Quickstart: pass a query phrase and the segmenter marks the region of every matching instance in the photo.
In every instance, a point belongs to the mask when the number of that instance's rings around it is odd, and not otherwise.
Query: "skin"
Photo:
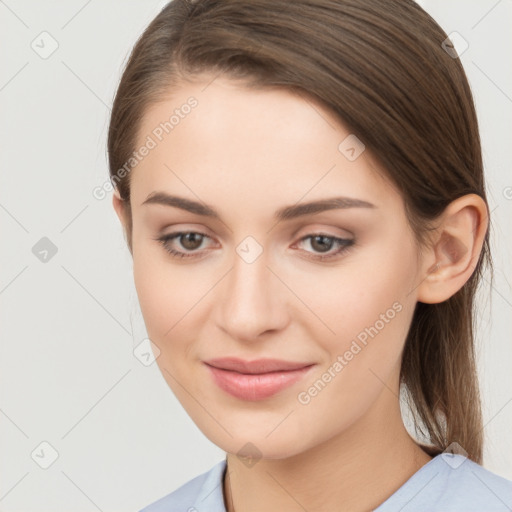
[[[160,351],[157,363],[170,388],[205,436],[228,453],[228,469],[223,488],[227,511],[245,512],[266,510],[297,511],[363,511],[376,508],[431,459],[406,432],[400,413],[398,395],[401,354],[416,302],[441,302],[455,293],[470,277],[477,262],[487,225],[487,208],[478,195],[463,196],[449,205],[432,235],[432,244],[420,251],[407,220],[402,199],[367,149],[354,161],[349,161],[337,148],[350,132],[338,119],[311,99],[278,89],[255,90],[225,78],[205,75],[176,87],[169,96],[151,107],[141,121],[138,148],[153,129],[193,95],[199,103],[132,171],[131,194],[134,279],[148,334]],[[217,388],[202,360],[233,355],[249,360],[267,357],[317,364],[307,378],[263,401],[242,401]],[[376,322],[395,302],[402,308],[307,405],[298,402],[297,394],[308,389],[349,347],[357,335]],[[284,206],[342,195],[370,202],[376,207],[330,210],[276,223],[272,214]],[[143,203],[153,191],[162,191],[209,204],[219,212],[221,220],[210,219],[174,207]],[[321,245],[303,237],[318,234],[355,240],[353,247],[324,263],[313,258],[323,254]],[[176,250],[200,253],[200,258],[173,258],[155,238],[180,231],[202,232],[208,236],[194,246],[179,238],[167,244]],[[248,235],[254,238],[264,251],[253,263],[246,263],[235,250]],[[124,227],[128,221],[122,199],[114,194],[113,205]],[[250,466],[244,458],[253,455],[248,442],[259,451]],[[327,254],[334,254],[339,246],[327,240]]]

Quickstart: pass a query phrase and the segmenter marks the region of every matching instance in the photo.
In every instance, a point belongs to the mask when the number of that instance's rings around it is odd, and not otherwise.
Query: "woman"
[[[113,106],[108,143],[114,206],[122,224],[133,260],[134,279],[144,319],[162,375],[191,418],[211,441],[227,452],[226,460],[149,506],[144,511],[285,511],[506,510],[512,506],[512,483],[482,467],[482,424],[472,331],[474,293],[486,262],[490,264],[489,221],[477,120],[470,89],[462,66],[442,29],[414,1],[394,0],[198,0],[174,0],[154,19],[135,46],[122,77]],[[417,438],[408,433],[401,414],[400,395],[407,398]]]

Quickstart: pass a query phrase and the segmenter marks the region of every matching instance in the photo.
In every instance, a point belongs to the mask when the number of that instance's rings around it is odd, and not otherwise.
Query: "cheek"
[[[194,306],[200,300],[201,290],[196,289],[195,281],[191,283],[190,276],[178,266],[165,261],[166,255],[156,255],[153,250],[145,251],[140,247],[134,250],[133,263],[134,279],[141,310],[148,336],[160,351],[156,362],[169,387],[181,403],[187,404],[190,399],[187,392],[197,393],[194,387],[194,381],[190,379],[188,353],[192,345],[190,341],[197,338],[193,329],[198,327],[194,315]]]
[[[364,395],[366,389],[368,398],[379,390],[391,374],[399,360],[416,302],[412,290],[416,269],[415,248],[406,241],[401,244],[388,243],[378,251],[362,251],[354,255],[339,266],[309,275],[303,272],[296,289],[297,295],[304,298],[309,308],[317,318],[310,313],[297,317],[304,330],[308,331],[308,337],[323,349],[325,360],[321,372],[333,366],[341,355],[343,370],[339,365],[333,369],[340,394],[346,397]]]
[[[156,360],[160,367],[179,372],[193,358],[201,336],[201,330],[206,324],[215,296],[215,284],[219,282],[223,274],[220,270],[212,270],[212,266],[197,264],[177,264],[157,242],[153,243],[142,240],[134,242],[133,261],[134,281],[141,310],[149,338],[160,348],[160,357]]]
[[[158,242],[135,240],[133,248],[133,265],[134,281],[141,309],[149,337],[162,349],[161,345],[165,344],[167,339],[171,339],[175,331],[179,329],[181,320],[193,304],[193,300],[199,292],[195,288],[195,284],[191,284],[190,279],[183,267],[173,265],[163,249]]]
[[[381,313],[385,315],[384,322],[390,317],[398,322],[386,322],[386,327],[392,323],[400,323],[399,315],[395,314],[400,305],[405,308],[407,303],[414,301],[414,294],[409,294],[412,290],[416,269],[414,248],[404,242],[398,250],[396,244],[389,243],[385,246],[381,243],[375,250],[367,249],[354,252],[337,266],[314,269],[286,274],[286,279],[294,284],[294,290],[309,308],[312,314],[305,316],[303,321],[315,327],[317,334],[321,329],[323,333],[322,338],[335,340],[352,338],[367,327],[378,322],[378,327],[382,327],[380,320]],[[313,316],[318,317],[316,323]]]

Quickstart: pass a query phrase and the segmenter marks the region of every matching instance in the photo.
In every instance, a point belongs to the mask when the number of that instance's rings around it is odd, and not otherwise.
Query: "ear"
[[[112,205],[122,225],[123,224],[124,226],[124,209],[123,200],[121,199],[121,195],[115,186],[113,191],[112,198]]]
[[[467,281],[471,276],[479,259],[489,222],[488,210],[485,201],[479,196],[475,194],[468,194],[455,200],[448,205],[441,216],[439,225],[436,229],[429,250],[424,252],[422,281],[418,287],[417,295],[418,301],[426,303],[439,303],[445,301],[457,292]]]
[[[118,189],[114,187],[113,190],[113,196],[112,200],[114,209],[120,221],[123,228],[124,233],[126,233],[126,217],[124,200],[121,197]]]

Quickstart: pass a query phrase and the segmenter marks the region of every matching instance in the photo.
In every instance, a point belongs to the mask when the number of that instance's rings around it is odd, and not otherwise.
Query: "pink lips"
[[[210,371],[214,380],[219,387],[231,395],[244,400],[253,401],[265,399],[300,380],[315,364],[309,363],[298,363],[273,359],[263,359],[252,361],[245,361],[235,358],[221,358],[204,361]]]

